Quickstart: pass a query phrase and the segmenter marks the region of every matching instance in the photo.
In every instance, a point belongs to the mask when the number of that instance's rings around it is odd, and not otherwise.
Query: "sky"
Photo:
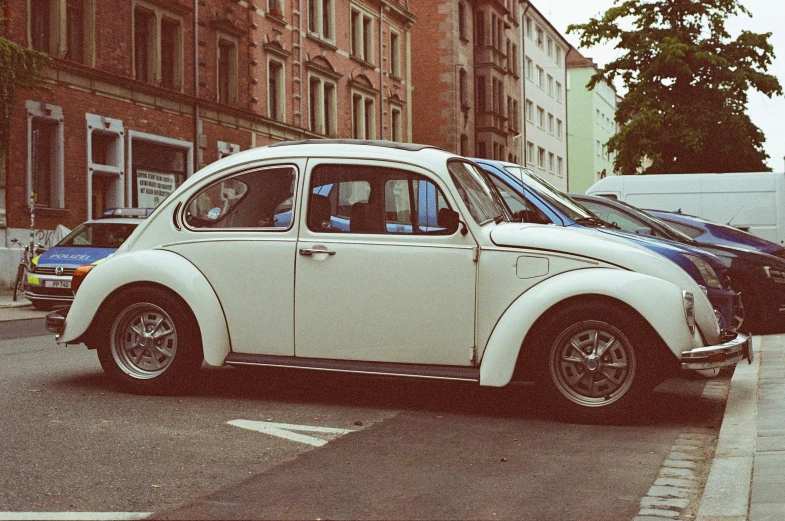
[[[614,0],[533,0],[533,4],[567,40],[587,58],[592,58],[601,68],[620,54],[611,43],[587,49],[578,47],[578,39],[576,34],[566,34],[567,25],[584,23],[602,13],[614,4]],[[775,57],[767,72],[777,77],[785,92],[785,8],[780,0],[740,0],[741,4],[750,11],[751,16],[742,15],[729,19],[726,27],[733,38],[743,29],[758,33],[772,33],[768,41],[773,45]],[[769,156],[767,163],[774,172],[785,172],[785,97],[777,96],[771,99],[757,91],[751,91],[748,95],[749,99],[747,112],[752,122],[762,130],[766,139],[764,146],[766,152]],[[623,94],[620,83],[616,88]]]

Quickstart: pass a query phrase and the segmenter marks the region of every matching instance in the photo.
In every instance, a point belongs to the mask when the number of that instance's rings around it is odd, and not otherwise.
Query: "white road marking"
[[[319,447],[326,444],[330,441],[298,433],[293,431],[324,433],[343,435],[354,431],[355,430],[304,425],[276,423],[262,421],[240,420],[233,420],[226,423],[231,425],[246,429],[252,430],[286,439]]]
[[[154,513],[150,512],[0,512],[0,521],[114,521],[141,520],[149,517]]]

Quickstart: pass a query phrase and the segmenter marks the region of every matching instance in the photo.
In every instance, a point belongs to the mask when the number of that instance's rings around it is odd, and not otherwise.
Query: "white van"
[[[736,227],[778,244],[785,245],[785,173],[761,172],[757,173],[699,174],[634,175],[608,177],[598,181],[586,191],[587,194],[607,197],[623,201],[639,208],[681,212]]]

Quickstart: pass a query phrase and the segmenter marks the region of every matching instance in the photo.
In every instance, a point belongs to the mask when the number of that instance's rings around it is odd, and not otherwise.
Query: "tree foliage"
[[[614,42],[621,55],[592,77],[587,87],[591,89],[599,82],[620,79],[628,92],[617,106],[616,120],[621,131],[608,141],[608,150],[616,153],[614,167],[619,173],[634,173],[646,158],[653,162],[645,173],[734,172],[769,170],[764,163],[768,157],[763,148],[764,135],[745,113],[749,89],[755,89],[769,97],[782,94],[782,88],[776,77],[766,73],[774,55],[769,39],[771,33],[759,34],[743,30],[734,40],[726,30],[725,23],[730,16],[751,13],[736,0],[616,0],[613,6],[603,14],[583,24],[571,25],[566,31],[578,33],[581,47],[588,47],[608,41]]]
[[[42,88],[44,84],[39,75],[40,71],[52,63],[52,59],[46,54],[25,48],[6,38],[11,22],[5,18],[0,18],[0,26],[3,30],[0,36],[0,181],[4,184],[5,179],[6,161],[11,129],[11,121],[18,88]],[[0,0],[0,13],[4,10],[6,0]]]

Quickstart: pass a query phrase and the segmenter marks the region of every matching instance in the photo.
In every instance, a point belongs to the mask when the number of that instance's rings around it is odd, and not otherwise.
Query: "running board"
[[[274,367],[296,369],[304,369],[383,376],[395,376],[458,381],[479,382],[480,376],[479,367],[464,367],[429,365],[355,361],[294,357],[251,354],[231,353],[226,357],[225,364],[232,365]]]

